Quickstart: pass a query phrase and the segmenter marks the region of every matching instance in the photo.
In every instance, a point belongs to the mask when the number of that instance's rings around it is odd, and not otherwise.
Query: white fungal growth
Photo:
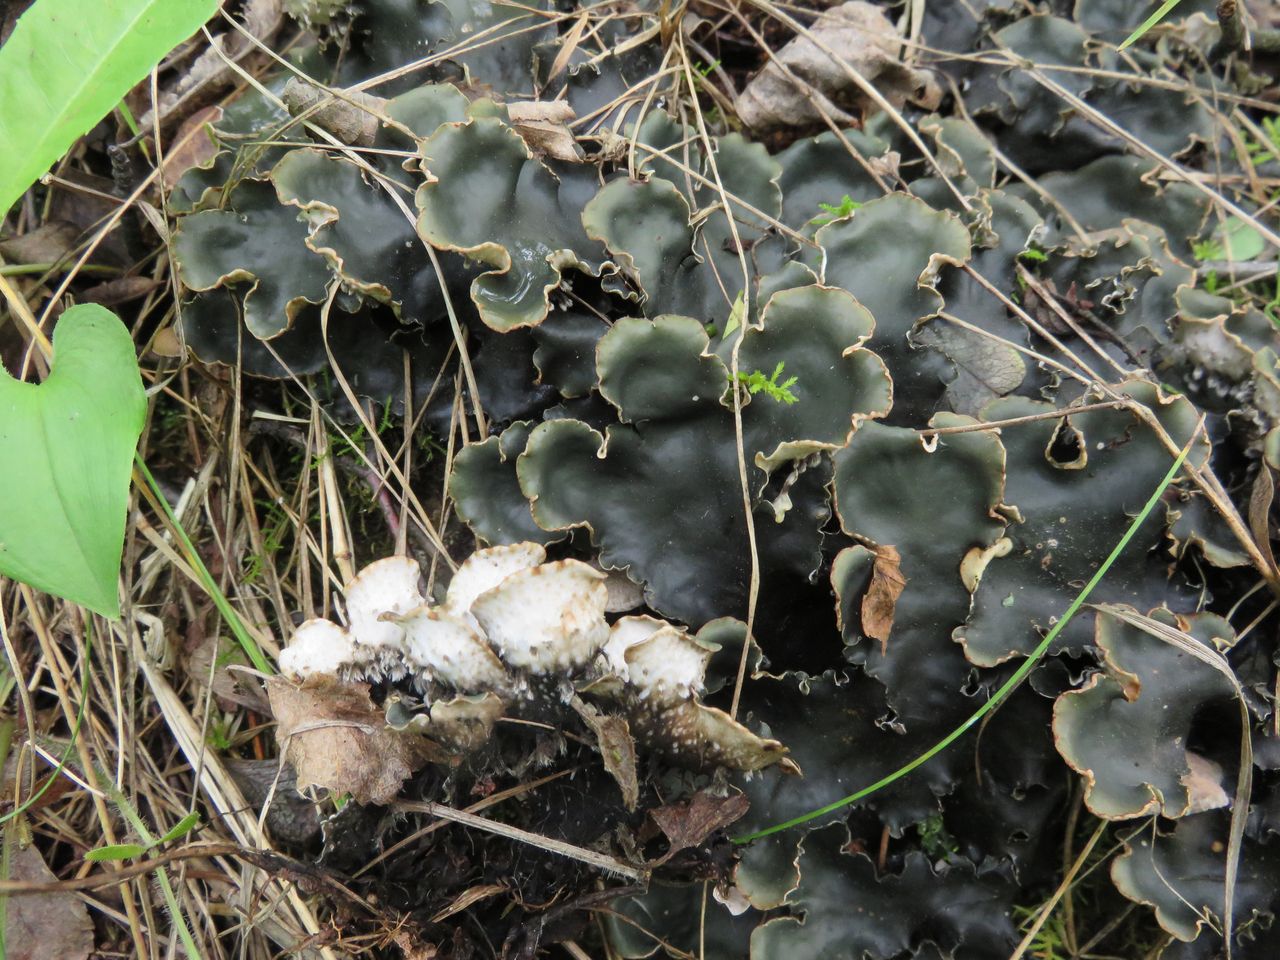
[[[455,616],[468,620],[475,626],[474,618],[470,614],[471,606],[480,595],[498,586],[511,575],[519,571],[534,568],[546,560],[545,550],[540,544],[525,542],[479,550],[461,564],[450,583],[446,595],[445,608]]]
[[[605,572],[576,560],[546,561],[545,549],[536,543],[520,543],[477,551],[456,572],[441,606],[429,605],[420,593],[418,562],[405,557],[389,557],[366,566],[344,589],[348,627],[318,618],[301,625],[278,661],[283,672],[303,678],[328,674],[343,679],[406,679],[430,697],[429,726],[441,737],[443,719],[436,712],[479,695],[487,705],[480,723],[464,737],[461,726],[447,738],[456,745],[489,735],[496,713],[519,706],[522,697],[544,697],[556,689],[611,699],[624,711],[636,735],[697,766],[712,762],[750,771],[777,761],[786,753],[779,742],[759,738],[723,713],[699,702],[707,664],[716,647],[698,640],[682,628],[650,616],[622,617],[611,628],[605,618],[609,594]],[[533,682],[548,677],[562,683]]]
[[[426,603],[418,588],[420,569],[417,560],[395,555],[367,565],[344,589],[350,635],[356,644],[380,653],[393,655],[404,651],[404,628],[393,619],[385,619],[385,614],[404,614]]]
[[[499,656],[510,665],[537,675],[555,672],[569,674],[591,663],[608,638],[609,628],[603,616],[608,596],[605,574],[577,560],[563,560],[517,571],[477,597],[470,609]]]
[[[604,615],[607,598],[604,573],[574,559],[545,563],[545,548],[530,542],[478,550],[456,571],[442,607],[427,605],[418,588],[418,562],[406,557],[388,557],[366,566],[346,587],[347,630],[325,620],[311,620],[300,629],[281,658],[281,669],[304,677],[315,673],[350,674],[366,670],[395,679],[409,675],[422,684],[434,681],[466,693],[507,692],[521,684],[509,671],[538,675],[554,672],[571,676],[593,662],[610,633]]]
[[[656,703],[665,704],[689,700],[701,694],[707,663],[715,649],[699,641],[680,628],[667,624],[625,650],[624,657],[628,668],[627,681],[644,698],[652,698]]]
[[[309,619],[298,627],[290,644],[279,656],[280,671],[305,677],[315,674],[335,675],[345,668],[355,665],[358,660],[358,651],[347,632],[327,619]]]
[[[629,669],[625,653],[633,646],[647,639],[660,629],[667,626],[667,622],[648,616],[631,616],[621,618],[612,625],[609,637],[602,650],[609,669],[615,675],[625,681],[629,678]]]
[[[398,618],[406,634],[405,658],[414,671],[434,678],[464,693],[503,690],[509,683],[509,678],[501,660],[470,625],[442,609],[432,609],[423,605]]]

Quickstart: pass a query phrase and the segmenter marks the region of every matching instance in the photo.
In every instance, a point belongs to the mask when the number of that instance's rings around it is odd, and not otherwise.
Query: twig
[[[1238,0],[1218,0],[1216,13],[1221,33],[1220,38],[1208,52],[1208,60],[1213,61],[1224,59],[1232,53],[1250,48],[1250,39],[1245,20],[1244,4]]]

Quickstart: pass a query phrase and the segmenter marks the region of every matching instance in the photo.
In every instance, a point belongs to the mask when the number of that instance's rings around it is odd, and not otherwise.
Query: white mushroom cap
[[[463,692],[491,691],[509,687],[509,678],[502,663],[493,651],[470,625],[442,610],[422,606],[397,619],[405,631],[406,658],[411,666]]]
[[[701,692],[707,664],[714,648],[698,640],[682,629],[669,624],[665,624],[645,638],[625,649],[623,656],[627,665],[627,682],[643,698],[651,698],[660,704],[691,699]]]
[[[420,573],[418,561],[402,556],[393,556],[376,561],[365,567],[344,589],[350,636],[360,646],[395,652],[403,651],[404,629],[395,620],[382,620],[383,614],[404,614],[426,603],[417,586]]]
[[[606,575],[579,561],[563,560],[517,571],[477,597],[470,609],[496,651],[506,664],[540,675],[554,671],[567,673],[589,664],[608,639],[609,627],[603,616],[608,594],[604,581]]]
[[[315,674],[337,675],[341,668],[355,665],[359,659],[359,653],[347,632],[329,620],[321,619],[309,619],[299,626],[287,648],[281,652],[278,663],[281,672],[305,677]]]
[[[546,557],[545,549],[537,543],[523,542],[478,550],[460,565],[449,585],[444,606],[449,613],[475,624],[470,612],[473,603],[483,593],[499,585],[509,576],[519,571],[533,568],[543,563]]]

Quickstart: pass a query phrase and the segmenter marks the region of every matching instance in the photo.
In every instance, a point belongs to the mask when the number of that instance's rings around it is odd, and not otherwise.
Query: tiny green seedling
[[[1264,117],[1260,119],[1260,126],[1265,138],[1261,140],[1255,140],[1249,137],[1245,141],[1245,148],[1249,162],[1255,166],[1280,158],[1280,118]]]
[[[779,379],[784,372],[785,361],[779,361],[771,375],[767,377],[761,370],[755,370],[750,373],[739,373],[738,378],[752,396],[762,392],[777,402],[789,405],[796,403],[800,399],[790,390],[798,381],[798,377],[793,376],[779,383]]]
[[[849,216],[863,205],[862,203],[852,199],[849,194],[845,194],[839,204],[818,203],[819,208],[826,213],[813,217],[809,222],[810,225],[822,226]]]
[[[114,844],[96,848],[86,853],[84,859],[89,862],[97,862],[118,861],[136,858],[159,846],[178,840],[192,832],[200,823],[199,813],[191,812],[186,815],[172,828],[157,840],[146,845],[134,843]]]
[[[1198,261],[1224,260],[1231,262],[1247,261],[1257,257],[1266,249],[1266,242],[1256,227],[1239,217],[1233,216],[1228,218],[1214,230],[1210,237],[1193,244],[1193,254]]]

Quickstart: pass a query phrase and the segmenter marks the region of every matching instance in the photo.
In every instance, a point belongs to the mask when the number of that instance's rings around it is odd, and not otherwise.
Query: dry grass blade
[[[424,813],[503,837],[582,862],[611,874],[622,876],[635,881],[647,882],[648,871],[613,857],[524,830],[513,826],[430,801],[403,801],[396,804],[397,809]]]
[[[1232,686],[1239,706],[1241,725],[1239,771],[1231,815],[1229,839],[1226,856],[1222,926],[1226,957],[1230,960],[1232,953],[1233,912],[1236,882],[1252,787],[1253,754],[1250,717],[1243,690],[1233,670],[1223,655],[1211,649],[1184,632],[1126,607],[1110,604],[1098,604],[1095,609],[1136,628],[1194,657],[1223,675]]]
[[[1039,910],[1034,920],[1015,949],[1010,955],[1009,960],[1021,960],[1033,943],[1037,935],[1052,914],[1057,904],[1069,890],[1087,861],[1089,856],[1104,833],[1108,825],[1106,821],[1101,821],[1055,891]]]

